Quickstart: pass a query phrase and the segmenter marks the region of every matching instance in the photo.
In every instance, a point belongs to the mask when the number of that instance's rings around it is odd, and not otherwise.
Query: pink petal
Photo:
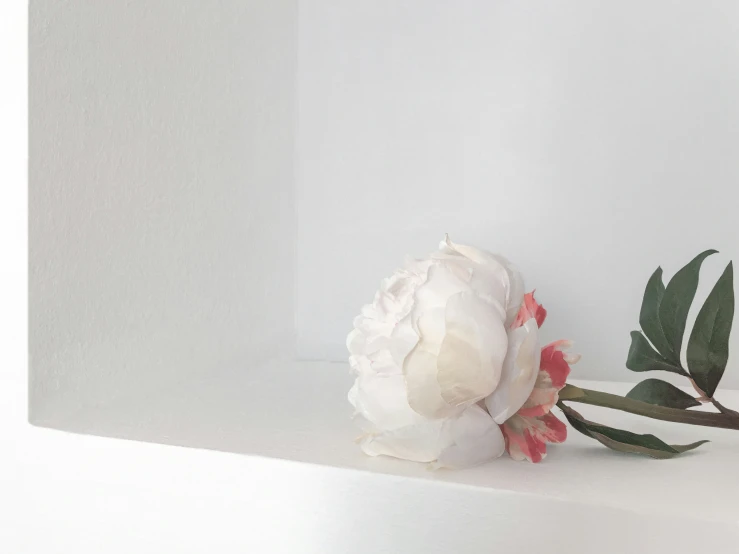
[[[547,313],[543,306],[537,303],[534,297],[535,290],[524,295],[524,299],[517,316],[512,325],[512,329],[522,325],[531,318],[535,318],[539,327],[541,327],[545,320]]]
[[[517,461],[522,461],[526,459],[531,460],[532,458],[532,453],[528,443],[527,443],[524,431],[518,432],[512,429],[510,425],[505,424],[500,427],[504,434],[506,449],[510,456]]]
[[[562,350],[572,344],[568,341],[560,340],[543,347],[539,373],[533,389],[529,397],[522,407],[518,412],[518,415],[529,417],[537,417],[548,413],[558,400],[558,391],[566,385],[566,380],[570,372],[570,367],[566,360],[576,358],[575,356],[567,355]]]
[[[513,459],[519,461],[526,459],[534,463],[540,462],[546,454],[546,443],[539,438],[537,434],[532,433],[531,429],[535,424],[535,418],[523,418],[519,416],[515,416],[502,426],[502,430],[506,441],[506,448]]]
[[[528,431],[527,430],[524,434],[530,454],[529,460],[533,463],[538,463],[542,461],[546,455],[546,443]]]
[[[516,414],[527,417],[538,417],[548,413],[558,400],[558,390],[552,387],[550,388],[535,387],[526,403]]]
[[[553,414],[551,412],[537,419],[545,425],[542,427],[537,424],[535,431],[534,431],[540,439],[550,443],[561,443],[565,441],[567,437],[567,426]]]
[[[560,389],[566,384],[566,380],[570,372],[570,367],[566,360],[562,350],[572,344],[568,341],[560,340],[549,344],[542,349],[540,371],[548,373],[553,387]]]
[[[527,459],[534,463],[538,463],[546,456],[547,450],[546,443],[563,443],[567,436],[567,428],[557,417],[550,413],[540,417],[529,417],[515,416],[501,426],[506,440],[506,448],[513,459],[518,460]]]

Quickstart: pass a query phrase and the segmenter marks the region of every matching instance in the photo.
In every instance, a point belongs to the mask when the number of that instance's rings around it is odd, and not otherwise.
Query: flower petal
[[[512,458],[519,461],[525,459],[537,463],[545,457],[547,452],[546,443],[560,443],[565,441],[567,436],[567,427],[550,412],[543,416],[534,418],[517,415],[512,417],[501,427],[505,436],[507,448]]]
[[[566,380],[570,372],[570,367],[566,359],[577,361],[578,357],[570,355],[566,356],[562,349],[571,346],[570,341],[555,341],[542,349],[540,369],[532,393],[517,414],[522,416],[531,417],[541,416],[548,413],[558,400],[558,391],[566,385]]]
[[[472,293],[460,293],[451,297],[447,303],[445,315],[446,333],[440,349],[437,361],[437,377],[441,390],[441,395],[448,404],[455,406],[477,401],[489,395],[499,383],[508,345],[508,339],[503,323],[497,310],[486,301]]]
[[[420,339],[419,335],[413,324],[413,320],[411,315],[398,322],[390,334],[390,339],[383,345],[387,350],[394,362],[398,367],[402,367],[405,359],[418,343]]]
[[[540,376],[537,378],[537,382],[529,398],[517,413],[519,415],[529,417],[537,417],[548,413],[558,400],[558,389],[547,385],[544,381],[546,381],[546,377],[542,377],[543,372],[540,372]]]
[[[535,431],[540,438],[550,443],[564,443],[567,437],[567,426],[553,414],[551,412],[541,417],[538,420],[543,423],[543,426],[537,426]]]
[[[497,260],[504,266],[508,274],[510,284],[508,297],[506,325],[510,326],[517,316],[519,308],[524,300],[525,287],[522,275],[518,268],[501,255],[492,255]]]
[[[433,464],[433,468],[462,468],[471,467],[501,456],[505,449],[505,442],[503,434],[499,426],[495,424],[486,411],[476,404],[471,406],[458,417],[449,422],[450,427],[452,444],[443,449],[438,458],[437,462]]]
[[[387,375],[372,373],[365,373],[359,375],[349,394],[349,401],[354,406],[357,413],[379,428],[391,430],[423,422],[424,418],[416,412],[409,406],[406,393],[404,378],[402,374],[392,375]]]
[[[444,308],[449,297],[457,293],[469,291],[468,276],[461,274],[453,268],[437,261],[428,269],[428,278],[424,284],[417,289],[415,296],[415,307],[427,311],[436,308]]]
[[[565,359],[564,350],[572,345],[571,341],[561,340],[549,344],[542,349],[541,362],[541,370],[548,373],[553,386],[560,389],[566,384],[566,380],[570,372],[570,366]],[[577,362],[576,358],[572,363]]]
[[[513,327],[517,327],[523,324],[524,322],[533,317],[535,318],[539,327],[541,327],[546,318],[547,312],[544,307],[537,303],[534,297],[535,290],[524,295],[520,309],[513,323]]]
[[[528,399],[534,388],[539,372],[541,352],[538,339],[538,328],[536,320],[532,318],[522,326],[512,330],[509,334],[509,344],[500,381],[492,394],[485,399],[485,405],[496,423],[501,424],[518,411]]]
[[[354,375],[362,373],[398,374],[402,374],[401,366],[396,363],[388,350],[380,350],[369,355],[351,355],[349,358],[350,367]]]
[[[450,431],[445,424],[445,420],[427,420],[422,423],[377,433],[369,433],[362,437],[358,441],[363,451],[370,456],[385,455],[418,462],[432,462],[437,460],[444,447],[450,442]]]
[[[416,323],[417,329],[420,339],[414,348],[405,359],[402,366],[407,388],[407,399],[413,410],[427,417],[436,418],[451,416],[459,412],[457,408],[448,404],[441,395],[441,387],[437,379],[437,359],[439,346],[443,340],[445,329],[443,308],[436,308],[420,315]]]
[[[458,254],[478,264],[485,264],[493,262],[498,262],[491,253],[472,246],[459,244],[452,242],[448,234],[447,234],[439,246],[442,253]]]
[[[389,347],[392,343],[389,336],[379,334],[365,334],[361,329],[355,328],[347,335],[347,348],[351,355],[369,355]]]
[[[473,288],[481,290],[502,283],[505,289],[505,299],[506,325],[510,325],[515,319],[524,296],[524,283],[520,271],[504,257],[471,246],[458,244],[451,241],[447,234],[445,240],[440,243],[440,252],[441,256],[458,254],[480,265],[473,273],[472,278],[476,282]],[[500,301],[499,294],[491,292],[491,297]]]

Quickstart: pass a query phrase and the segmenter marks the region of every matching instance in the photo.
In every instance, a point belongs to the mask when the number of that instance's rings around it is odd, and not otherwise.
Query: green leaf
[[[631,370],[637,372],[656,370],[661,370],[668,371],[682,375],[687,376],[687,374],[683,369],[664,358],[654,350],[642,333],[638,331],[631,331],[631,337],[632,341],[627,358],[626,367]]]
[[[649,279],[644,293],[639,320],[640,325],[644,333],[661,355],[668,360],[679,366],[679,355],[675,356],[671,346],[667,340],[659,318],[659,310],[665,291],[665,287],[662,280],[662,268],[659,266]]]
[[[697,317],[688,342],[687,353],[688,366],[691,374],[696,383],[708,396],[712,397],[722,377],[727,364],[729,353],[729,339],[731,331],[734,313],[733,266],[730,262],[707,298]]]
[[[707,250],[697,256],[689,263],[675,274],[667,286],[659,308],[659,317],[666,340],[672,350],[672,361],[678,361],[680,356],[687,317],[698,286],[700,268],[705,258],[717,252],[716,250]]]
[[[692,407],[699,406],[700,402],[693,397],[669,383],[658,379],[647,379],[635,386],[626,396],[628,398],[660,406],[681,409],[686,409]]]
[[[560,402],[558,406],[562,409],[571,426],[583,434],[600,442],[607,447],[617,451],[628,453],[641,454],[660,459],[671,458],[708,442],[704,440],[686,445],[670,445],[653,435],[649,434],[642,435],[606,426],[589,421],[576,411]]]

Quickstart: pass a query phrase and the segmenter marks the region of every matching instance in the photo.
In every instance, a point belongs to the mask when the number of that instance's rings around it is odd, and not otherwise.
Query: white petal
[[[524,297],[525,288],[521,272],[503,256],[495,254],[470,246],[453,243],[447,236],[440,246],[442,255],[457,254],[479,265],[474,271],[478,274],[479,280],[473,277],[472,288],[480,292],[487,289],[489,294],[505,306],[507,317],[507,326],[512,323],[517,314]],[[505,290],[505,302],[503,302],[499,292],[501,285]]]
[[[480,266],[474,269],[470,281],[470,287],[474,292],[482,297],[495,306],[501,315],[501,319],[507,319],[509,309],[507,309],[510,295],[509,284],[509,278],[505,269],[501,266],[498,271],[491,271],[489,267]]]
[[[433,467],[460,468],[471,467],[501,456],[505,450],[505,439],[498,425],[494,423],[488,413],[476,404],[466,410],[458,417],[449,422],[451,433],[452,444],[443,449]]]
[[[387,343],[387,350],[398,367],[402,367],[404,361],[409,354],[419,342],[420,336],[414,327],[412,317],[408,315],[396,325],[390,334],[390,339]]]
[[[437,308],[421,315],[417,322],[420,339],[416,346],[405,359],[403,366],[403,372],[406,380],[409,404],[416,412],[430,418],[440,418],[456,414],[459,410],[447,403],[441,395],[441,388],[437,378],[437,357],[444,335],[445,324],[444,320],[445,310]]]
[[[357,412],[377,427],[384,430],[391,430],[423,422],[424,418],[412,409],[409,404],[403,375],[386,375],[372,373],[359,375],[349,397]]]
[[[372,372],[383,374],[402,374],[402,366],[397,364],[388,350],[381,350],[368,356],[369,367]]]
[[[355,382],[351,388],[348,393],[348,399],[351,405],[356,408],[358,391],[358,383],[356,380]]]
[[[443,256],[439,261],[439,265],[451,271],[458,279],[466,284],[467,288],[495,305],[505,317],[510,295],[510,275],[504,266],[494,262],[487,264],[479,264],[472,262],[468,259],[459,255]]]
[[[428,271],[432,264],[431,260],[427,258],[423,259],[416,259],[408,257],[405,261],[404,269],[411,274],[421,278],[424,282],[427,278]]]
[[[356,374],[366,371],[370,371],[370,366],[369,361],[367,357],[363,355],[349,355],[349,362],[351,373]]]
[[[365,350],[366,339],[363,333],[356,329],[352,329],[352,331],[348,334],[347,338],[346,343],[347,348],[352,355],[363,355]]]
[[[378,432],[378,430],[376,426],[370,422],[359,413],[355,413],[352,418],[353,423],[366,434],[374,434]],[[365,438],[366,435],[357,438],[357,442],[358,442]]]
[[[366,336],[370,337],[372,336],[381,335],[388,336],[392,332],[393,326],[391,321],[383,321],[372,318],[368,318],[363,315],[360,315],[354,318],[353,324],[354,328]]]
[[[512,264],[505,258],[498,255],[494,255],[497,260],[504,266],[508,274],[509,280],[509,292],[507,300],[507,314],[506,325],[511,326],[517,315],[524,298],[525,292],[525,284],[521,273],[516,266]]]
[[[383,314],[383,320],[390,324],[406,316],[413,306],[413,296],[416,290],[425,279],[422,278],[404,269],[399,269],[391,277],[382,281],[380,290],[376,293],[374,304],[376,311]]]
[[[385,335],[367,335],[360,330],[355,328],[351,331],[347,337],[347,347],[351,355],[359,356],[362,355],[369,355],[392,346],[392,341],[390,337]]]
[[[472,246],[458,244],[451,241],[451,240],[447,234],[445,238],[440,245],[440,250],[444,253],[457,253],[476,263],[481,264],[489,263],[492,261],[497,262],[492,254]]]
[[[500,381],[496,389],[485,401],[486,407],[496,423],[501,424],[517,412],[529,397],[535,384],[539,369],[541,354],[538,336],[538,327],[536,321],[533,317],[523,325],[511,331],[509,337],[509,346]]]
[[[437,362],[438,377],[442,398],[451,406],[459,406],[465,403],[475,402],[489,395],[499,382],[508,346],[508,339],[503,322],[496,308],[476,295],[469,293],[460,293],[450,298],[445,312],[446,334],[440,350]]]
[[[361,308],[360,313],[365,317],[373,319],[381,319],[385,315],[375,308],[374,304],[366,304]]]
[[[428,278],[426,282],[416,290],[415,299],[415,305],[416,311],[421,311],[426,312],[435,308],[444,308],[449,298],[455,294],[470,290],[468,283],[455,271],[443,264],[437,263],[430,268],[428,272]]]
[[[363,451],[370,456],[385,455],[418,462],[431,462],[437,459],[445,445],[450,442],[448,427],[444,425],[444,420],[434,420],[385,432],[368,434],[360,440],[360,445]]]
[[[402,374],[402,366],[396,363],[388,350],[380,350],[367,355],[350,355],[349,360],[350,367],[354,375],[365,373],[394,374]]]

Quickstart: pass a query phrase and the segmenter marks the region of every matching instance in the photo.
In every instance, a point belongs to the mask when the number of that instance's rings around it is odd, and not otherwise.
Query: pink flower
[[[579,361],[579,355],[568,354],[566,350],[571,346],[571,341],[559,340],[542,348],[540,366],[534,387],[528,399],[518,411],[501,425],[506,444],[506,449],[512,458],[516,460],[527,459],[537,464],[546,456],[546,443],[563,443],[567,436],[567,427],[550,410],[558,402],[558,392],[565,386],[570,370],[570,365]],[[513,323],[513,327],[519,326],[530,319],[535,317],[540,328],[546,317],[546,310],[535,301],[533,292],[526,294],[518,315]]]

